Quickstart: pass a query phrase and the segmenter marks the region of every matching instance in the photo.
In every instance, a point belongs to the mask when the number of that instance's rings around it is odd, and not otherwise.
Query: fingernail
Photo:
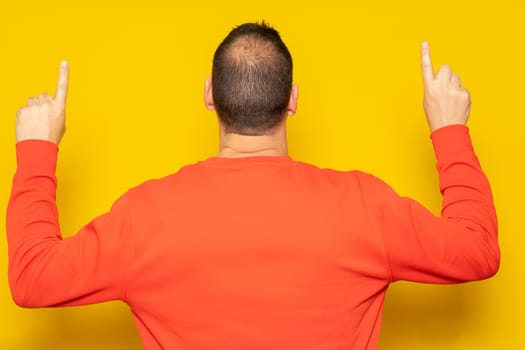
[[[68,64],[69,63],[65,60],[62,60],[60,66],[63,68],[67,68]]]
[[[426,42],[422,42],[421,46],[423,47],[421,48],[428,48],[429,47],[429,43],[425,41]]]

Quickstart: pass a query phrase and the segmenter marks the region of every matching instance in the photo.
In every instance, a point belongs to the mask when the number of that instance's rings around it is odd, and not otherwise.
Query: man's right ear
[[[213,101],[212,82],[211,77],[207,77],[205,81],[204,94],[204,100],[205,106],[208,110],[212,111],[215,110],[214,99]]]

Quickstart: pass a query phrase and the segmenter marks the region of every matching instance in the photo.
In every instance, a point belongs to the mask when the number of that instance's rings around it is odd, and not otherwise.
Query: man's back
[[[372,332],[378,334],[379,316],[389,278],[383,243],[364,201],[371,177],[361,173],[343,173],[320,169],[282,157],[254,157],[237,159],[215,158],[184,168],[175,175],[145,184],[129,192],[129,205],[133,213],[131,226],[135,237],[124,297],[134,311],[142,332],[159,340],[163,348],[204,349],[222,348],[237,349],[341,349],[353,344],[358,348],[366,348]],[[154,323],[159,334],[150,334]],[[153,303],[159,307],[152,313]],[[172,329],[162,329],[168,323]]]

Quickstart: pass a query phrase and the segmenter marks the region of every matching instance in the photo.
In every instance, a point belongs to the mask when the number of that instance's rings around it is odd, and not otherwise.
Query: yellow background
[[[499,216],[502,263],[498,275],[491,280],[454,286],[432,286],[401,283],[392,284],[387,296],[380,349],[524,349],[525,267],[523,228],[524,172],[523,166],[525,115],[523,109],[525,49],[523,43],[525,9],[519,0],[369,1],[314,2],[273,0],[232,2],[216,1],[137,1],[115,2],[96,0],[75,3],[71,1],[29,1],[16,5],[0,4],[0,212],[4,213],[15,168],[14,147],[15,112],[30,97],[45,91],[54,92],[58,63],[63,57],[70,62],[71,72],[67,132],[60,149],[58,201],[64,235],[70,235],[96,215],[103,213],[123,191],[148,179],[176,171],[180,166],[216,154],[218,137],[215,117],[202,106],[202,89],[205,76],[210,73],[212,55],[217,45],[233,26],[248,21],[266,19],[280,31],[295,60],[295,81],[300,87],[299,111],[289,122],[290,153],[293,158],[336,169],[360,169],[380,176],[402,194],[414,197],[438,213],[440,204],[433,156],[421,104],[422,94],[419,61],[419,42],[431,41],[435,66],[449,62],[471,92],[473,101],[470,125],[476,150],[492,184]],[[127,306],[118,302],[77,308],[28,310],[13,305],[7,283],[7,240],[0,239],[0,349],[141,349]],[[0,227],[6,224],[2,213]]]

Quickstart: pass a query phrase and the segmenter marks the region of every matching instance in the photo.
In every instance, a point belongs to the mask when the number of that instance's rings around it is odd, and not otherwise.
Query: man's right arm
[[[131,206],[129,196],[124,194],[113,206],[110,212],[93,220],[72,237],[62,239],[56,203],[56,192],[57,182],[55,174],[57,159],[58,145],[65,131],[65,115],[69,76],[69,66],[61,62],[55,98],[45,94],[27,100],[27,104],[17,112],[16,132],[17,168],[7,209],[6,226],[9,255],[9,282],[14,302],[25,307],[68,306],[93,303],[124,298],[125,276],[132,252]]]

